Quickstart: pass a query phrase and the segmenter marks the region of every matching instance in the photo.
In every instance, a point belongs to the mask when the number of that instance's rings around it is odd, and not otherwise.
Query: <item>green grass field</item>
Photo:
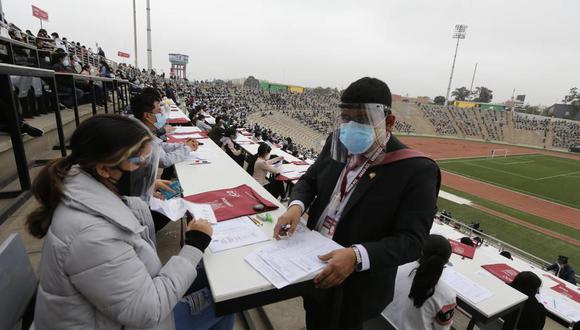
[[[476,209],[469,206],[457,204],[439,197],[438,206],[439,210],[445,209],[451,212],[454,219],[470,224],[473,221],[479,221],[482,229],[485,233],[550,262],[555,260],[558,255],[565,255],[569,257],[571,264],[576,265],[580,262],[580,248],[574,245],[559,240],[530,229],[518,225]],[[442,190],[449,191],[446,187]]]
[[[478,158],[443,160],[438,162],[440,167],[445,170],[502,187],[580,209],[580,160],[570,159],[538,154],[528,155],[488,158]]]

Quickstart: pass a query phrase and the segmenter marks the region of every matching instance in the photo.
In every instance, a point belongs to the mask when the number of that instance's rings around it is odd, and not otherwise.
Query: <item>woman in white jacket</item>
[[[422,257],[417,261],[400,266],[397,271],[394,299],[386,308],[383,313],[387,319],[396,329],[433,330],[447,330],[451,328],[453,315],[456,305],[456,295],[454,291],[439,279],[445,266],[448,262],[452,252],[450,244],[442,235],[430,235],[424,242]]]
[[[115,115],[101,115],[85,120],[73,134],[70,142],[72,151],[70,155],[51,162],[41,171],[34,183],[33,193],[41,205],[29,215],[27,224],[31,235],[45,239],[40,264],[40,280],[37,296],[34,322],[36,329],[175,329],[174,307],[192,300],[184,296],[196,278],[196,267],[211,239],[212,227],[204,220],[192,221],[187,226],[186,243],[178,254],[162,265],[156,251],[153,222],[147,205],[137,197],[132,197],[131,181],[141,179],[132,177],[131,173],[149,162],[152,152],[150,133],[135,120]],[[196,311],[187,317],[178,316],[190,329],[232,329],[233,317],[215,318],[211,313]]]

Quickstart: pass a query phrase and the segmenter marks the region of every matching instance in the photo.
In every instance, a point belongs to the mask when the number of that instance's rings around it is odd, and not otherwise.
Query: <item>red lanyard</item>
[[[347,181],[348,173],[351,169],[346,166],[346,171],[343,172],[342,177],[340,189],[340,200],[342,201],[343,198],[350,193],[351,190],[353,189],[363,176],[367,170],[377,158],[384,149],[386,143],[390,138],[390,133],[384,144],[378,147],[373,153],[370,158],[369,158],[364,162],[356,176],[347,187]]]

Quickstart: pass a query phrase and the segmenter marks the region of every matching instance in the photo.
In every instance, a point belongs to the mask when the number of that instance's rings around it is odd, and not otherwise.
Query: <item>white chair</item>
[[[37,280],[23,243],[18,234],[14,233],[9,236],[0,246],[0,329],[14,329],[20,320],[22,320],[22,329],[28,329],[32,322],[34,311],[34,301],[37,285]]]

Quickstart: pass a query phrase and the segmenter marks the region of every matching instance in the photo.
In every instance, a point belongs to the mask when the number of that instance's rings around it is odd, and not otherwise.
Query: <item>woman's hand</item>
[[[195,220],[195,219],[191,221],[190,221],[188,225],[187,226],[187,231],[191,231],[190,230],[202,232],[211,237],[213,233],[213,229],[210,223],[205,219],[199,219]]]

